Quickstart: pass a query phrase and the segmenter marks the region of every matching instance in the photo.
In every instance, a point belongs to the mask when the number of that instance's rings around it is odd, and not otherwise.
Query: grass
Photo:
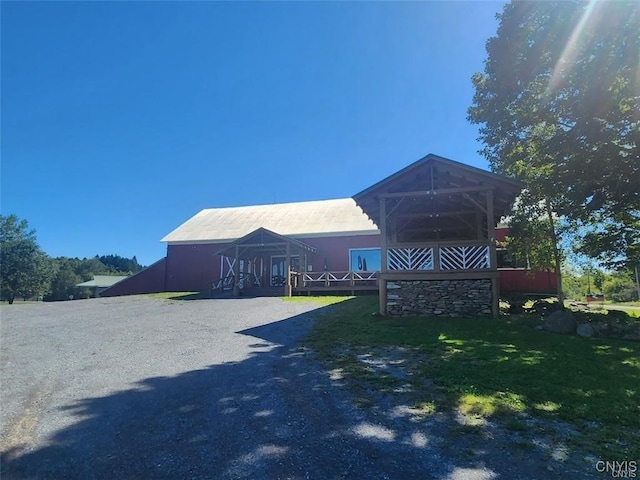
[[[372,315],[377,309],[377,298],[359,297],[338,304],[318,320],[306,343],[323,359],[331,363],[360,398],[367,389],[389,390],[389,382],[358,360],[358,354],[404,347],[408,353],[409,369],[414,374],[407,377],[416,397],[416,404],[432,411],[460,411],[472,417],[500,421],[512,429],[525,428],[520,421],[524,414],[538,419],[559,420],[570,424],[576,432],[572,443],[604,458],[623,460],[640,458],[640,344],[613,339],[555,335],[534,329],[540,322],[539,317],[523,315],[499,318],[388,318]]]
[[[330,296],[301,296],[281,297],[282,301],[293,303],[313,303],[317,305],[324,306],[332,305],[338,303],[354,298],[355,297],[335,296]]]
[[[620,311],[625,313],[631,318],[640,318],[640,309],[636,308],[628,308],[628,304],[620,305],[617,304],[614,306],[599,303],[597,304],[589,304],[587,308],[589,311],[603,313]],[[631,307],[635,307],[632,304]]]
[[[282,300],[286,302],[299,303],[312,303],[321,306],[327,306],[345,301],[354,297],[336,296],[293,296],[291,297],[281,297]],[[158,293],[145,294],[144,296],[157,299],[177,301],[184,300],[190,300],[207,299],[210,297],[204,292],[162,292]]]
[[[205,293],[201,292],[160,292],[158,293],[145,294],[145,296],[152,298],[158,299],[173,300],[189,300],[204,299],[209,297]]]
[[[629,317],[636,318],[640,318],[640,310],[636,309],[621,307],[617,306],[614,308],[609,307],[609,309],[605,304],[604,309],[608,311],[621,311],[626,313]]]

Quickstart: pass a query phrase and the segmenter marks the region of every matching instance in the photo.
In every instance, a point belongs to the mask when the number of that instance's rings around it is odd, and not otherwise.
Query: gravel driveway
[[[3,306],[1,327],[2,433],[2,479],[134,479],[205,479],[209,478],[294,479],[418,479],[560,478],[546,464],[504,451],[478,458],[443,447],[441,427],[427,422],[416,422],[396,408],[396,419],[354,407],[349,395],[296,343],[310,328],[317,305],[285,302],[277,298],[252,298],[182,301],[167,301],[141,297],[123,297],[57,303]],[[582,478],[574,476],[564,471],[561,478]]]

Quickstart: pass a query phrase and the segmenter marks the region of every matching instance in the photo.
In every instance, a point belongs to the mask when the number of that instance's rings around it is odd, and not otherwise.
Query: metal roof
[[[236,246],[248,248],[257,247],[263,251],[267,249],[289,244],[292,247],[313,253],[318,251],[315,247],[305,244],[305,243],[287,236],[283,236],[262,227],[256,230],[224,247],[219,251],[214,253],[217,255],[223,255],[233,250]]]
[[[109,287],[129,277],[127,276],[119,276],[99,275],[95,275],[93,280],[77,284],[76,287],[96,287],[100,288],[105,287]]]
[[[299,238],[312,237],[375,234],[379,233],[377,227],[351,198],[315,201],[235,207],[204,209],[160,240],[169,244],[184,243],[224,243],[236,240],[262,227],[278,234]]]

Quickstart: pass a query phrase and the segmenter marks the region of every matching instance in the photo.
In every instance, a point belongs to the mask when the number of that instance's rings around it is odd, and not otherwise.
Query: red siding
[[[145,269],[119,282],[100,293],[101,297],[150,293],[161,292],[165,290],[166,258],[163,258]]]
[[[220,279],[220,271],[221,257],[214,254],[229,244],[194,244],[192,245],[168,245],[166,259],[162,259],[146,269],[104,291],[101,296],[110,296],[157,292],[162,291],[208,291],[212,282]],[[307,263],[313,267],[313,271],[322,271],[325,265],[331,271],[349,271],[349,250],[353,248],[374,248],[380,246],[380,235],[354,235],[352,236],[308,238],[299,240],[318,249],[319,253],[307,255]],[[522,269],[500,269],[500,290],[504,293],[512,292],[535,293],[552,293],[557,291],[555,274],[551,272],[536,272],[532,275],[527,275],[527,271]],[[499,229],[496,235],[500,241],[502,231],[507,229]],[[265,269],[270,260],[265,258]]]
[[[504,242],[506,237],[509,233],[509,229],[506,227],[497,227],[495,230],[495,238],[498,243]]]
[[[554,272],[530,272],[524,269],[499,269],[500,293],[511,293],[515,292],[524,293],[546,293],[553,294],[557,293],[557,280]]]
[[[355,248],[367,248],[380,247],[380,235],[363,235],[359,236],[329,237],[301,239],[301,241],[318,249],[319,253],[307,255],[307,263],[313,267],[313,271],[323,271],[325,264],[327,269],[333,271],[350,271],[350,265],[349,250]]]
[[[210,287],[211,283],[220,279],[220,256],[214,254],[229,244],[196,244],[192,245],[169,245],[167,252],[167,276],[166,291],[207,291]],[[314,271],[322,271],[326,262],[327,268],[334,271],[349,271],[349,249],[357,248],[380,247],[380,236],[375,235],[359,235],[336,237],[302,238],[302,242],[317,248],[320,252],[307,255],[307,263],[311,265]]]
[[[220,257],[213,254],[226,246],[226,244],[196,244],[192,245],[168,245],[167,254],[167,272],[166,291],[208,291],[212,282],[220,278]]]

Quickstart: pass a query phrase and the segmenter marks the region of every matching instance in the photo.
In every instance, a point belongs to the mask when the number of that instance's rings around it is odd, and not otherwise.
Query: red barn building
[[[542,273],[527,276],[526,269],[500,269],[498,244],[504,239],[504,229],[496,228],[500,218],[507,214],[521,187],[514,180],[433,155],[429,155],[350,198],[254,206],[204,209],[161,239],[167,243],[167,256],[147,269],[111,287],[102,296],[165,291],[200,291],[258,295],[304,293],[323,291],[379,290],[381,312],[398,315],[423,313],[448,315],[470,313],[497,314],[499,291],[555,292],[555,277]]]

